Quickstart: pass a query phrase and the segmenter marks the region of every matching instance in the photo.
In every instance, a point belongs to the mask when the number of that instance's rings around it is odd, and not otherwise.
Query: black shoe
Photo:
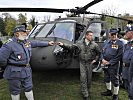
[[[130,98],[127,100],[133,100],[133,98],[129,96],[128,98]]]
[[[87,97],[83,97],[83,100],[89,100],[89,98]]]
[[[118,95],[113,95],[113,99],[111,100],[118,100]]]
[[[110,90],[108,90],[104,92],[101,92],[101,95],[106,96],[112,96],[112,91]]]

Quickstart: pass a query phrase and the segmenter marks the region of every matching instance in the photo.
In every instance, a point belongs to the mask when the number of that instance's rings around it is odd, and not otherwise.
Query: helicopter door
[[[76,24],[75,35],[75,41],[77,41],[82,33],[85,27],[85,26],[80,24]]]
[[[106,30],[106,24],[105,24],[101,22],[93,22],[89,24],[87,30],[88,32],[89,30],[92,31],[94,35],[93,34],[93,39],[99,46],[101,51],[102,48],[102,45],[106,39],[107,35],[106,37],[107,34],[105,30]],[[93,68],[93,72],[98,72],[102,70],[102,69],[97,70],[99,62],[98,62],[94,64]]]
[[[105,38],[107,34],[106,31],[106,27],[105,23],[99,22],[94,22],[96,23],[91,23],[88,28],[87,30],[91,30],[94,34],[94,38],[93,36],[94,41],[98,42],[102,42],[107,39]]]

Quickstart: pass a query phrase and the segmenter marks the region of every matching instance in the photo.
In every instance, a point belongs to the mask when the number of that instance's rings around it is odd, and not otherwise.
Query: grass
[[[35,100],[82,100],[82,96],[80,92],[80,87],[79,74],[79,70],[51,70],[53,71],[48,71],[37,73],[39,72],[33,72],[33,80],[34,88],[33,88]],[[111,97],[104,97],[100,95],[100,91],[101,92],[106,90],[105,85],[103,82],[103,74],[101,73],[94,73],[93,76],[93,80],[91,89],[91,93],[90,95],[91,99],[89,100],[111,100]],[[6,81],[3,79],[1,79],[0,82],[0,100],[11,100],[9,90],[8,92],[8,88],[7,81]],[[127,92],[124,90],[120,88],[119,95],[120,100],[128,100],[127,97]],[[26,100],[23,91],[21,95],[21,100]]]

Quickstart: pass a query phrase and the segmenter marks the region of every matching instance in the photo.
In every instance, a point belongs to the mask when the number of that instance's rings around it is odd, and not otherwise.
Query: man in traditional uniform
[[[129,69],[129,86],[130,84],[129,89],[129,100],[133,100],[133,40],[132,42],[132,48],[131,46],[132,50],[132,55]],[[133,35],[133,32],[132,33]]]
[[[126,29],[126,37],[128,40],[128,42],[124,47],[123,62],[124,67],[123,72],[123,77],[125,82],[124,83],[128,90],[129,96],[129,100],[133,100],[133,26],[127,26]]]
[[[33,88],[32,81],[32,71],[30,66],[29,63],[31,56],[31,47],[40,47],[51,45],[55,44],[54,43],[53,41],[48,42],[46,41],[36,41],[28,42],[26,39],[27,35],[26,33],[25,26],[21,25],[14,28],[14,37],[11,39],[0,48],[0,66],[2,66],[6,67],[4,73],[3,77],[7,80],[9,84],[9,88],[11,95],[12,100],[18,100],[20,99],[20,95],[21,89],[22,87],[28,100],[34,100],[32,88]]]
[[[112,96],[111,85],[112,82],[114,86],[113,100],[118,100],[119,83],[119,76],[118,78],[119,69],[118,71],[119,67],[119,61],[121,60],[123,52],[123,44],[117,37],[117,33],[118,35],[117,29],[111,28],[113,29],[110,29],[109,33],[109,37],[110,37],[108,41],[104,44],[102,52],[102,58],[101,56],[102,64],[103,64],[105,68],[103,68],[104,70],[105,82],[107,87],[107,91],[101,93],[101,95],[106,96]]]
[[[132,49],[131,45],[131,41],[133,37],[132,36],[132,27],[131,26],[127,26],[126,29],[126,37],[128,41],[128,43],[124,45],[123,61],[123,66],[124,66],[122,74],[124,88],[128,90],[129,90],[129,73],[128,75],[129,71],[129,68],[131,60],[131,54],[132,56],[131,51],[132,51],[131,47]]]
[[[99,57],[99,53],[100,51],[98,45],[99,44],[96,44],[93,40],[93,32],[91,31],[87,31],[84,39],[76,43],[75,45],[71,46],[67,44],[59,42],[59,45],[64,48],[66,48],[70,50],[72,50],[76,47],[74,46],[78,47],[75,49],[80,49],[76,51],[79,52],[80,68],[80,75],[81,87],[81,91],[83,95],[83,99],[86,100],[90,99],[88,98],[89,96],[89,90],[91,85],[92,69],[92,64],[96,62],[97,61]]]
[[[3,78],[3,68],[0,68],[0,79]],[[2,45],[3,44],[0,38],[0,49]]]

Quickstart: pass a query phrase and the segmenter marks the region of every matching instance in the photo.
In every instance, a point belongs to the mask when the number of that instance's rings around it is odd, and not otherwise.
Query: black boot
[[[106,96],[112,96],[112,91],[110,90],[108,90],[104,92],[101,92],[101,95]]]
[[[128,98],[130,98],[127,100],[133,100],[133,97],[129,96]]]
[[[87,97],[83,97],[83,100],[89,100],[89,98]]]
[[[118,95],[113,95],[113,99],[111,100],[118,100]]]

